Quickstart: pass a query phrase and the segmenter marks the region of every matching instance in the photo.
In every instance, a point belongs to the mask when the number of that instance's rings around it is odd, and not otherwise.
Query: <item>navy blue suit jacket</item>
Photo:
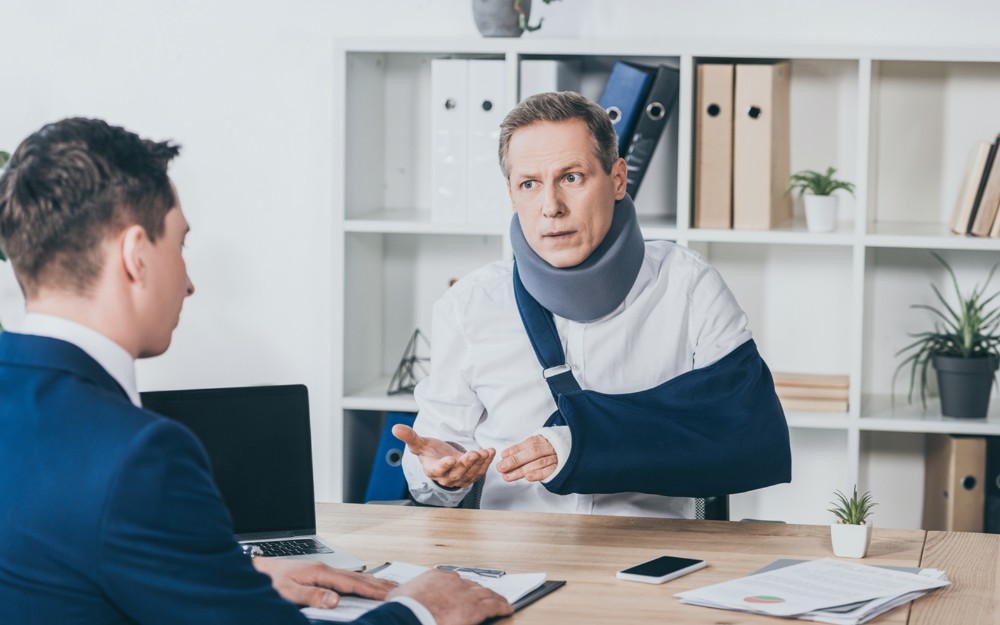
[[[114,379],[82,350],[62,340],[0,332],[0,623],[7,625],[51,623],[68,624],[303,624],[307,622],[296,607],[277,596],[268,577],[257,572],[233,539],[230,517],[212,481],[209,462],[197,439],[182,426],[134,406]],[[389,603],[357,620],[368,625],[417,624],[415,616],[401,604]]]

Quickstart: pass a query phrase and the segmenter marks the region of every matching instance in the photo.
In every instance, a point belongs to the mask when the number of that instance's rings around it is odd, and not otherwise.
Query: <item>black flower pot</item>
[[[981,419],[987,416],[992,384],[1000,360],[994,355],[966,358],[942,355],[933,355],[933,364],[937,374],[941,402],[942,414],[947,417]]]

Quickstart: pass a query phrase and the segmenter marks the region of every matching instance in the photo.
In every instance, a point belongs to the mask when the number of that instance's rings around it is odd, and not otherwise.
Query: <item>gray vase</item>
[[[519,24],[519,15],[514,6],[514,0],[472,0],[473,15],[478,31],[485,37],[519,37],[524,33]],[[531,0],[521,0],[521,7],[526,17],[530,17]]]
[[[934,354],[933,364],[937,374],[943,415],[948,417],[978,419],[986,419],[994,373],[998,368],[998,360],[996,356],[965,358]]]

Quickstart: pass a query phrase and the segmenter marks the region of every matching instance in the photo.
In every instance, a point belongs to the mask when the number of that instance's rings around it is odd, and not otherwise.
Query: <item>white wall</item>
[[[86,0],[0,1],[0,147],[9,150],[45,122],[71,115],[99,116],[155,139],[173,138],[185,147],[172,172],[192,228],[186,257],[198,292],[188,303],[168,354],[139,365],[139,382],[142,390],[265,383],[304,383],[309,386],[314,417],[318,497],[323,500],[340,499],[340,433],[331,427],[331,313],[342,304],[331,300],[330,206],[333,199],[332,104],[342,97],[331,90],[333,38],[346,36],[477,37],[468,0],[217,0]],[[983,0],[947,3],[925,0],[757,1],[564,0],[547,5],[535,0],[535,15],[547,18],[542,30],[525,37],[698,38],[867,44],[996,46],[1000,3]],[[0,319],[16,330],[23,306],[7,265],[0,266]]]

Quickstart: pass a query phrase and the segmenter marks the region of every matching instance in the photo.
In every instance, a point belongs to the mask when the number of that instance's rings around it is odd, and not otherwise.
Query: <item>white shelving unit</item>
[[[918,49],[818,46],[743,45],[711,41],[609,41],[476,39],[442,40],[369,39],[343,42],[336,52],[335,92],[346,94],[335,110],[335,235],[334,292],[343,309],[334,320],[335,352],[335,415],[344,431],[344,500],[357,501],[362,496],[385,411],[416,411],[412,396],[387,396],[388,381],[415,326],[428,333],[431,304],[447,289],[449,281],[493,260],[511,257],[506,227],[431,223],[429,179],[430,59],[446,56],[503,59],[507,64],[507,93],[516,94],[521,59],[564,58],[583,62],[583,95],[597,99],[615,59],[674,64],[681,69],[680,102],[636,200],[645,238],[672,240],[701,252],[719,269],[746,311],[763,355],[772,369],[850,375],[850,410],[847,414],[788,413],[793,443],[793,483],[732,497],[733,516],[815,523],[828,522],[827,506],[833,489],[870,488],[880,504],[876,522],[883,526],[920,527],[925,432],[1000,435],[1000,402],[995,401],[986,421],[967,422],[940,417],[935,397],[926,409],[906,402],[906,387],[898,386],[893,406],[891,385],[897,350],[908,343],[907,333],[927,328],[929,318],[908,306],[932,301],[931,281],[944,286],[946,275],[926,250],[937,250],[951,262],[966,288],[981,280],[1000,257],[1000,241],[950,235],[946,226],[974,141],[991,138],[1000,128],[1000,49]],[[791,123],[791,170],[834,167],[857,187],[856,198],[842,197],[839,228],[828,234],[807,233],[799,204],[792,224],[770,231],[708,230],[691,228],[694,68],[702,59],[782,58],[792,60]]]

